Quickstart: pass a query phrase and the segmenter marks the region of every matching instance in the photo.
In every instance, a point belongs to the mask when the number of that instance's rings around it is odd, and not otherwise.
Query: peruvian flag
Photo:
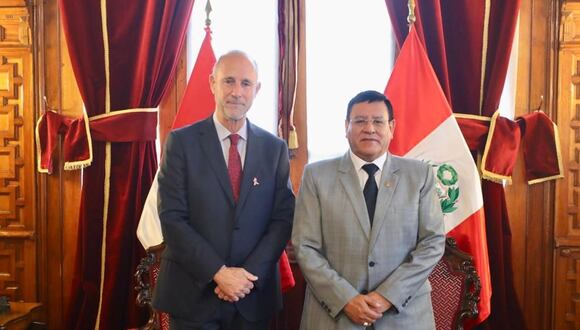
[[[393,105],[396,124],[393,139],[388,149],[394,154],[425,161],[432,165],[437,181],[437,190],[444,215],[445,229],[447,235],[456,239],[459,248],[473,256],[475,267],[480,277],[482,286],[480,295],[478,323],[486,319],[490,312],[491,285],[480,178],[476,166],[431,65],[427,55],[413,26],[403,45],[386,88],[385,93]]]
[[[212,114],[215,108],[215,100],[209,86],[209,77],[212,73],[216,58],[211,43],[211,31],[209,27],[205,27],[206,34],[203,41],[183,98],[171,129],[177,129],[194,123],[207,118]],[[158,187],[157,178],[158,172],[157,172],[147,197],[137,229],[137,237],[145,249],[162,244],[163,240],[160,221],[157,208],[157,193]],[[283,293],[295,286],[295,282],[287,256],[285,252],[283,252],[279,262],[279,267],[281,278],[281,286]]]

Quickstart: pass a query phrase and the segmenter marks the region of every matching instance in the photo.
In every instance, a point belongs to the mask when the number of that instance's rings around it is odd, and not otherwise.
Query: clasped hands
[[[380,294],[374,291],[367,294],[360,294],[351,299],[345,306],[343,310],[348,317],[353,323],[365,326],[369,326],[382,317],[384,312],[391,308],[392,304]]]
[[[214,280],[217,285],[213,292],[221,299],[230,302],[236,302],[248,295],[254,287],[253,281],[257,281],[258,277],[250,273],[243,268],[237,267],[227,267],[223,265],[214,276]]]

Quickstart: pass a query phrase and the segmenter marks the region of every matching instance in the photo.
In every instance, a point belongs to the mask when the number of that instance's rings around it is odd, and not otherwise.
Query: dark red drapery
[[[144,252],[135,234],[142,207],[157,168],[155,145],[156,116],[151,116],[152,109],[158,106],[172,76],[181,47],[194,0],[143,0],[134,2],[97,0],[59,0],[67,43],[75,75],[89,118],[100,115],[105,117],[90,121],[110,122],[98,135],[91,124],[92,165],[84,169],[79,226],[77,253],[70,305],[67,314],[67,327],[71,329],[123,329],[141,325],[146,311],[136,309],[133,276],[138,261]]]
[[[482,0],[457,2],[451,1],[424,0],[416,2],[417,29],[426,47],[430,59],[454,112],[491,117],[498,107],[506,75],[520,1]],[[525,327],[522,314],[514,293],[511,257],[511,237],[507,212],[502,212],[505,208],[505,198],[502,185],[483,179],[483,191],[492,285],[491,313],[487,323],[495,329],[521,329]],[[407,1],[386,0],[390,15],[399,44],[404,40],[408,31],[406,19],[408,14]],[[463,125],[462,130],[471,149],[480,152],[484,144],[471,140],[470,125]]]

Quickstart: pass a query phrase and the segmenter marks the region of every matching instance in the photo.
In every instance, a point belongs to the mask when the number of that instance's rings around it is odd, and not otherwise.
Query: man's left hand
[[[220,299],[229,302],[235,302],[227,296],[219,287],[220,286],[216,286],[215,290],[214,288],[214,292],[218,297]]]
[[[375,300],[375,301],[379,303],[375,305],[369,305],[369,307],[376,311],[376,312],[383,313],[388,310],[392,307],[392,303],[381,295],[375,291],[373,291],[367,294],[367,295]]]

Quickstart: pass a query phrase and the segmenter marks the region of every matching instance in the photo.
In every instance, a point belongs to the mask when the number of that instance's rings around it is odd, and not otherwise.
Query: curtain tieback
[[[58,134],[63,135],[63,156],[65,163],[64,170],[74,170],[84,168],[92,164],[92,141],[121,142],[151,141],[156,139],[157,112],[156,108],[137,108],[114,111],[107,114],[98,115],[88,118],[85,112],[81,118],[71,118],[52,111],[46,111],[39,119],[36,126],[37,170],[42,173],[52,173],[54,152],[58,143]]]
[[[520,146],[522,146],[527,180],[529,185],[563,177],[563,171],[557,127],[543,111],[536,111],[519,117],[514,120],[499,116],[499,112],[495,113],[492,118],[460,114],[455,114],[457,121],[471,151],[483,151],[481,166],[482,178],[496,182],[500,182],[504,180],[511,184],[511,178]]]

